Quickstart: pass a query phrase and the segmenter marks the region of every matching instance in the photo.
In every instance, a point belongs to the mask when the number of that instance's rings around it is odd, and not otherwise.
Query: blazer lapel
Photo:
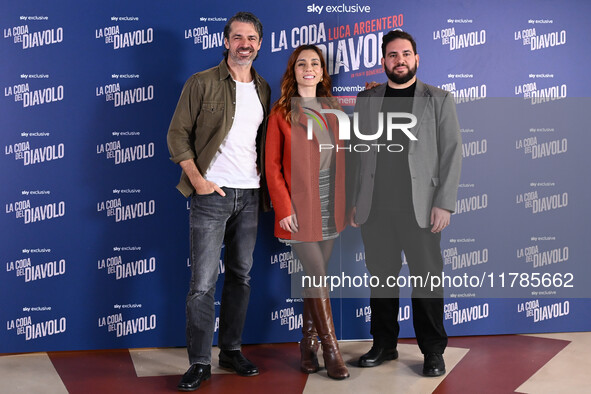
[[[417,84],[415,89],[415,93],[413,102],[412,113],[417,119],[417,125],[410,129],[410,132],[416,137],[419,131],[419,125],[421,124],[421,120],[424,114],[427,104],[430,99],[431,95],[429,91],[424,83],[417,79]]]
[[[375,88],[370,91],[372,94],[368,95],[370,112],[369,111],[370,116],[369,120],[371,126],[369,131],[374,134],[378,129],[378,118],[377,114],[381,111],[386,90],[386,84],[381,84]]]

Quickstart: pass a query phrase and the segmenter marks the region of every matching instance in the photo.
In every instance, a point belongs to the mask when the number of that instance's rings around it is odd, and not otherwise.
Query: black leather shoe
[[[219,363],[220,367],[226,368],[235,371],[238,375],[245,376],[254,376],[259,374],[259,370],[254,364],[244,357],[240,350],[232,351],[225,351],[221,350],[219,356]]]
[[[358,367],[374,367],[380,365],[387,360],[394,360],[398,358],[398,353],[396,349],[397,348],[389,349],[375,345],[373,345],[369,352],[361,356],[358,361]]]
[[[433,353],[429,353],[424,356],[423,375],[427,376],[432,377],[440,376],[446,373],[444,360],[442,354]]]
[[[210,365],[197,364],[193,364],[183,376],[176,388],[180,391],[193,391],[199,388],[201,383],[211,377],[211,369]]]

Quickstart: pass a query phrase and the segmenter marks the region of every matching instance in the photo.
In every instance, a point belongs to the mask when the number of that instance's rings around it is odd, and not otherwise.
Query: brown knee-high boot
[[[300,343],[301,358],[300,367],[302,372],[310,374],[319,371],[319,365],[316,352],[317,353],[319,346],[316,329],[315,328],[310,305],[311,299],[304,298],[303,313],[303,324],[302,331],[303,337]]]
[[[341,355],[335,333],[330,300],[328,297],[328,290],[322,292],[322,298],[309,298],[311,309],[312,317],[321,341],[325,366],[328,376],[333,379],[341,380],[350,376]]]

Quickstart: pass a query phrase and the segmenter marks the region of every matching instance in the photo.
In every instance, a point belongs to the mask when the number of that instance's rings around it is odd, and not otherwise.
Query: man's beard
[[[402,75],[398,75],[391,71],[386,68],[385,71],[386,74],[389,79],[390,80],[396,84],[402,85],[409,81],[415,76],[417,70],[417,66],[416,63],[413,69],[408,68],[408,72],[406,74]],[[395,68],[396,66],[392,67]]]
[[[239,65],[244,66],[251,64],[258,56],[257,52],[252,50],[249,48],[238,48],[234,53],[230,52],[229,56],[231,56],[234,61]],[[245,49],[251,51],[251,55],[247,58],[243,58],[237,53],[241,50]],[[255,54],[254,56],[252,55]]]

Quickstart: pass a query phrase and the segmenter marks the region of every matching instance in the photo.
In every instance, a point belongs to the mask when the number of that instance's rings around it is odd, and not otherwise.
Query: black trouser
[[[373,212],[366,223],[360,226],[364,244],[366,265],[371,275],[376,276],[380,279],[380,284],[385,284],[389,277],[398,277],[402,265],[401,252],[404,251],[411,276],[441,276],[443,268],[440,246],[441,235],[432,233],[429,228],[420,228],[417,223],[414,214],[394,213],[386,211]],[[447,343],[447,336],[443,323],[443,287],[432,289],[426,282],[424,287],[413,287],[412,298],[413,324],[418,344],[422,353],[443,353]],[[371,289],[371,333],[376,345],[391,348],[396,346],[399,333],[398,315],[399,309],[399,287],[380,286]]]

